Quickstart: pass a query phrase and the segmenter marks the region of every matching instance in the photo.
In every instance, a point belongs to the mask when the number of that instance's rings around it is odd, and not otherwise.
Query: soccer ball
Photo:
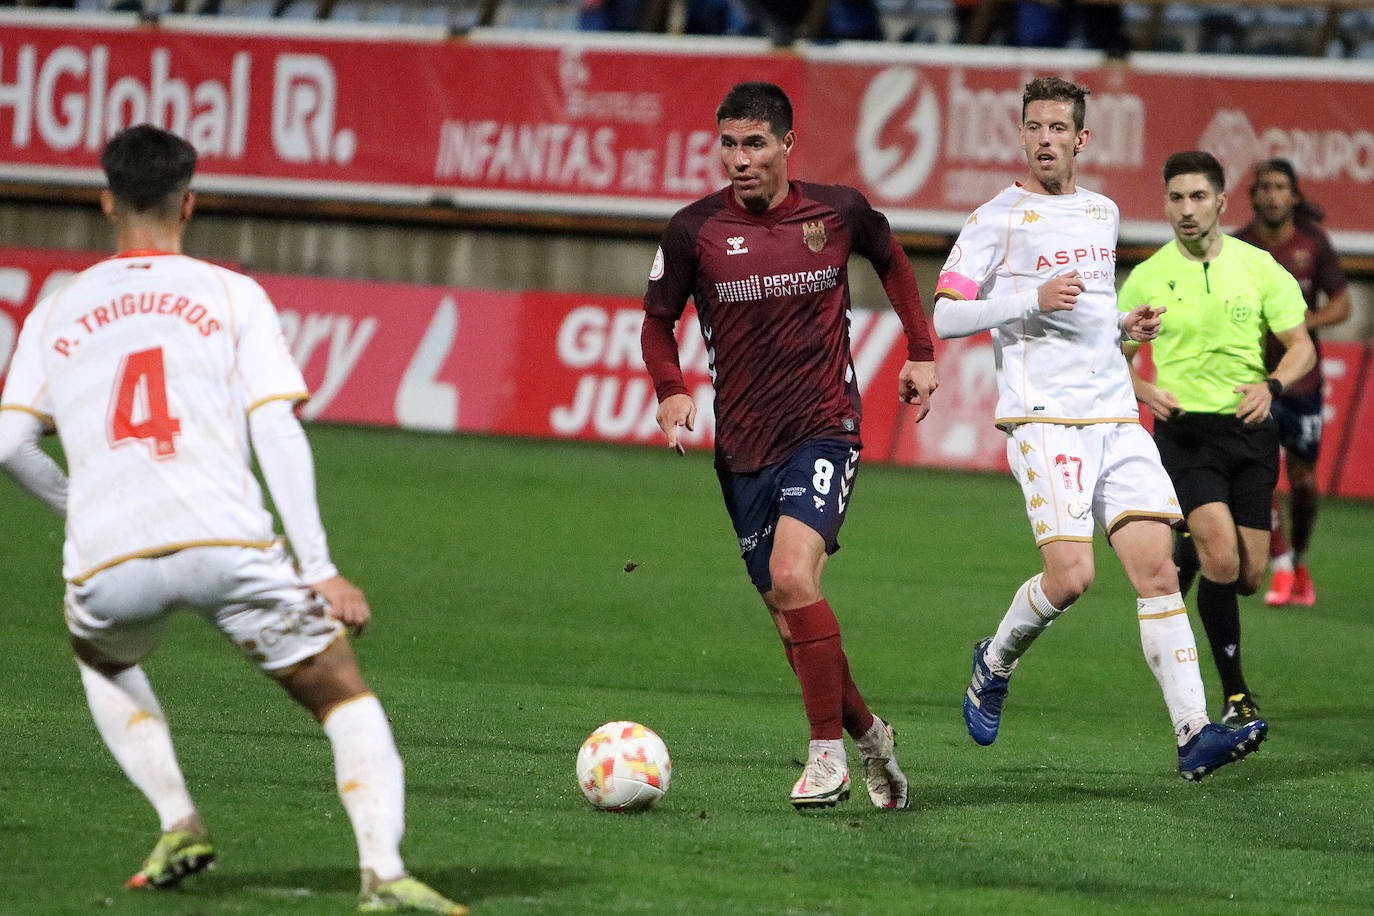
[[[666,746],[658,735],[641,724],[628,721],[613,721],[600,726],[585,740],[578,752],[576,770],[579,784],[588,801],[596,808],[611,811],[636,811],[651,808],[668,791],[672,765]]]

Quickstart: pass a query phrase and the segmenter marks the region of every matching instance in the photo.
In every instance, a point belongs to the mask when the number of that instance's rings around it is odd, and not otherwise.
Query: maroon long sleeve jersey
[[[1307,221],[1295,221],[1295,232],[1286,242],[1271,248],[1261,241],[1256,223],[1252,221],[1235,234],[1237,238],[1268,251],[1298,282],[1309,311],[1318,309],[1318,295],[1323,292],[1329,297],[1337,295],[1347,288],[1348,283],[1338,255],[1325,231],[1319,226]],[[1318,331],[1313,327],[1309,332],[1317,351],[1317,365],[1289,388],[1291,395],[1308,395],[1322,391],[1323,385],[1321,349]],[[1272,372],[1287,349],[1272,333],[1266,333],[1265,365]]]
[[[858,444],[862,404],[850,352],[847,263],[852,250],[871,260],[906,331],[909,360],[932,361],[934,351],[911,266],[884,218],[853,188],[793,181],[782,204],[758,215],[740,205],[728,187],[683,208],[669,222],[650,274],[640,346],[660,400],[688,391],[681,372],[673,330],[690,295],[697,310],[715,390],[716,464],[724,470],[743,474],[780,461],[807,439],[836,436]]]

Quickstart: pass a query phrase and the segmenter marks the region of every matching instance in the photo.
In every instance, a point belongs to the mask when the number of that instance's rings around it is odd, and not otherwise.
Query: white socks
[[[808,757],[812,759],[825,754],[842,769],[846,767],[847,757],[843,739],[824,740],[814,739],[809,742]]]
[[[1294,554],[1291,550],[1270,559],[1271,567],[1273,571],[1280,571],[1293,572],[1295,565],[1295,558]]]
[[[1180,747],[1209,722],[1206,710],[1205,692],[1198,665],[1196,644],[1181,594],[1177,592],[1164,596],[1137,599],[1137,610],[1142,646],[1146,659],[1160,686]]]
[[[1009,676],[1017,661],[1030,645],[1066,608],[1056,608],[1049,602],[1041,588],[1042,574],[1037,574],[1018,589],[985,654],[985,659],[994,674],[1004,677]]]
[[[368,694],[350,700],[334,708],[323,721],[323,728],[332,745],[339,794],[353,826],[359,852],[360,870],[373,872],[381,882],[393,880],[406,873],[398,849],[404,832],[404,770],[385,714],[376,696]]]
[[[141,667],[134,665],[110,679],[78,659],[77,664],[94,721],[106,745],[127,777],[145,796],[156,810],[163,833],[197,813],[177,761],[169,730],[159,703]]]

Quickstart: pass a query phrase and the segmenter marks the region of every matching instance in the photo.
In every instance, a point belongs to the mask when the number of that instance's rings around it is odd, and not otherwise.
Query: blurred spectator
[[[1076,0],[1018,0],[1015,12],[1015,44],[1024,47],[1063,47],[1070,44],[1077,33],[1086,47],[1102,50],[1112,57],[1123,57],[1128,49],[1120,3],[1081,3]]]
[[[764,31],[778,45],[791,45],[797,38],[806,37],[824,41],[853,40],[884,40],[881,16],[874,0],[830,0],[823,19],[815,35],[802,35],[803,27],[809,25],[807,19],[813,4],[796,0],[746,0],[746,5]]]
[[[858,40],[881,41],[885,39],[881,17],[874,0],[830,0],[827,20],[827,34],[823,37],[835,40]]]
[[[638,31],[644,14],[645,0],[584,0],[578,26],[585,31]]]
[[[954,0],[954,11],[956,22],[956,42],[963,44],[991,44],[1000,45],[1010,43],[1013,33],[1013,6],[1005,0]]]

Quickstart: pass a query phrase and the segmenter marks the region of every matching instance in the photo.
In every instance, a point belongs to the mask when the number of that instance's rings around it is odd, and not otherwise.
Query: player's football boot
[[[172,887],[188,876],[210,867],[215,859],[214,848],[209,838],[202,833],[184,830],[165,832],[141,869],[128,879],[125,886],[132,889],[141,888],[163,889]]]
[[[1234,727],[1241,726],[1262,719],[1258,705],[1250,694],[1242,693],[1227,697],[1220,720],[1222,724]]]
[[[1233,728],[1219,723],[1210,723],[1178,749],[1179,773],[1184,780],[1197,781],[1224,765],[1241,759],[1256,749],[1265,738],[1268,726],[1264,720],[1257,719],[1237,728]]]
[[[791,801],[797,810],[824,807],[833,807],[837,802],[847,800],[850,794],[850,776],[845,761],[837,760],[826,753],[810,756],[801,777],[792,788]]]
[[[1306,566],[1298,565],[1295,570],[1290,603],[1296,606],[1311,607],[1315,605],[1315,591],[1309,570]]]
[[[465,916],[470,912],[467,907],[448,899],[424,883],[408,875],[386,882],[372,882],[365,878],[364,888],[360,894],[358,910],[362,912],[417,912],[447,914],[451,916]]]
[[[908,807],[908,781],[895,759],[895,733],[891,726],[875,715],[873,725],[857,742],[863,756],[865,783],[870,798],[874,805],[880,808],[900,809]]]
[[[999,729],[1001,712],[1008,690],[1009,678],[994,674],[983,657],[992,638],[987,638],[975,646],[972,659],[972,677],[963,702],[964,717],[969,734],[978,745],[989,746],[995,741]]]
[[[1267,606],[1276,607],[1288,604],[1292,599],[1295,581],[1295,571],[1282,569],[1276,569],[1273,574],[1269,588],[1263,600]]]

